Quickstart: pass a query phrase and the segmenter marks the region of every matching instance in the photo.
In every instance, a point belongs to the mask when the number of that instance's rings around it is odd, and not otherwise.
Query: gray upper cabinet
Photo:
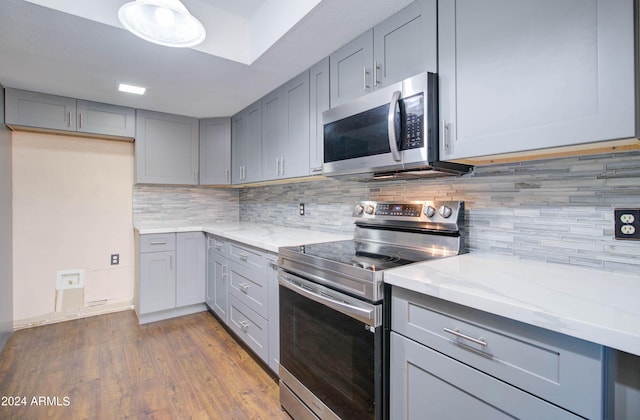
[[[200,177],[199,181],[200,185],[227,185],[231,183],[231,118],[211,118],[199,120],[199,160],[200,158],[199,171]]]
[[[259,100],[232,117],[232,160],[233,164],[232,175],[232,183],[239,184],[261,181],[262,154],[261,139],[262,134],[261,105]]]
[[[6,125],[71,132],[78,132],[103,136],[113,136],[131,138],[135,138],[135,110],[131,108],[81,100],[59,96],[8,88],[6,88]]]
[[[109,135],[122,137],[135,138],[135,110],[130,108],[82,100],[77,100],[76,108],[77,112],[77,131],[82,133]]]
[[[375,90],[424,71],[437,72],[437,15],[436,0],[417,0],[410,5],[352,41],[330,55],[331,107],[337,106]]]
[[[328,57],[311,67],[310,72],[309,129],[310,136],[309,143],[309,165],[311,174],[321,174],[322,170],[324,152],[322,113],[324,111],[330,108],[329,65],[329,58]]]
[[[342,104],[372,91],[373,39],[373,30],[369,30],[330,55],[330,77],[331,95],[330,99],[332,107]]]
[[[198,185],[199,140],[198,127],[198,120],[194,118],[142,110],[138,110],[136,118],[136,131],[137,135],[135,145],[136,183]]]
[[[262,180],[268,180],[309,175],[309,71],[305,71],[262,99]]]
[[[462,161],[467,158],[564,146],[636,136],[634,66],[634,0],[559,0],[533,1],[487,0],[441,0],[438,4],[438,31],[439,53],[441,159]]]

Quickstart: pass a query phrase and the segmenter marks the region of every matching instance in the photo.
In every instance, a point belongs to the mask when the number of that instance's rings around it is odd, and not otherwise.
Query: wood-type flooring
[[[9,339],[0,356],[0,419],[224,419],[289,419],[279,405],[277,381],[223,328],[216,318],[207,312],[139,326],[132,310],[15,331]]]

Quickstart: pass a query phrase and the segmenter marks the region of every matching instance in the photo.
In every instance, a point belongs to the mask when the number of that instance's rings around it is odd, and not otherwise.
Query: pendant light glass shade
[[[206,33],[204,27],[196,18],[192,16],[180,0],[135,0],[121,6],[118,12],[118,18],[125,28],[137,36],[150,42],[171,47],[191,47],[199,44],[205,39]]]

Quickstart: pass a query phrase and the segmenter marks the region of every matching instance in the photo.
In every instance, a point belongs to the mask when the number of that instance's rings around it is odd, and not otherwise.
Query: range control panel
[[[464,215],[464,201],[445,201],[441,202],[429,201],[393,202],[360,201],[355,203],[352,216],[363,221],[370,220],[389,221],[398,220],[416,222],[456,224],[460,223]]]

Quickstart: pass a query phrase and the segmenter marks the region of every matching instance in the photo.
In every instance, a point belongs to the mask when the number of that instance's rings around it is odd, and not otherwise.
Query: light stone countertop
[[[321,232],[297,228],[293,228],[264,224],[243,223],[228,223],[198,226],[134,226],[135,230],[141,234],[172,233],[201,231],[239,242],[272,252],[277,253],[279,247],[352,239],[352,236],[342,234]]]
[[[413,264],[385,271],[384,282],[445,300],[610,347],[640,356],[640,275],[629,275],[551,263],[535,262],[483,253],[471,253],[453,257]]]

